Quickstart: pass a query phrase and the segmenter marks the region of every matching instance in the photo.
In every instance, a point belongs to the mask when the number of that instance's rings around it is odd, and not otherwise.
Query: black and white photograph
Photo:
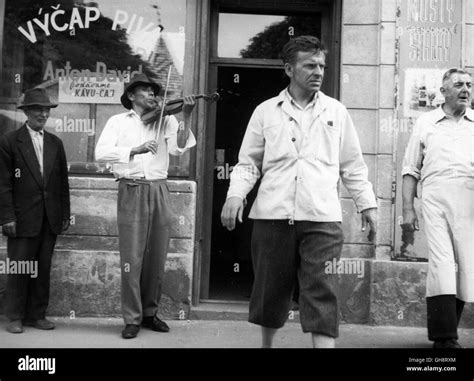
[[[474,57],[474,0],[19,0],[0,0],[0,381],[23,379],[92,379],[160,377],[165,370],[179,379],[200,375],[241,380],[251,376],[371,379],[474,380],[474,371]]]

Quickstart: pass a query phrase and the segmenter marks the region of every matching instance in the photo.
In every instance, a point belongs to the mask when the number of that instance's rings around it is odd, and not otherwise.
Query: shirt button
[[[290,117],[289,120],[291,122],[295,121],[294,120],[294,118]]]
[[[295,177],[295,181],[297,181],[298,177],[296,175]]]
[[[294,138],[291,139],[293,143],[294,142],[297,140]]]

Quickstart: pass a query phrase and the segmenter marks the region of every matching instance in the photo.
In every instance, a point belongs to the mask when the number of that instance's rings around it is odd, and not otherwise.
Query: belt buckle
[[[290,218],[288,222],[288,224],[291,225],[289,226],[294,225],[294,221],[293,218]]]

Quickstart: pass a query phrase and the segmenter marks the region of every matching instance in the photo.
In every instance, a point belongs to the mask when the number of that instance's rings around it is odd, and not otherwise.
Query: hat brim
[[[58,104],[48,103],[31,103],[27,104],[22,104],[17,106],[17,109],[22,109],[27,107],[36,106],[45,107],[54,108],[58,107]]]
[[[133,83],[132,83],[125,89],[123,94],[120,99],[123,106],[127,109],[132,109],[132,103],[129,99],[127,95],[128,92],[132,92],[136,87],[141,86],[151,86],[156,97],[156,95],[158,95],[162,87],[158,84],[151,82],[138,81]]]

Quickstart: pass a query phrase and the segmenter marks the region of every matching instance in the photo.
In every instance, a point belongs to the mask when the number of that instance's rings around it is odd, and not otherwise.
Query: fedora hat
[[[125,88],[123,95],[121,97],[121,102],[123,106],[127,109],[132,109],[132,104],[127,95],[128,92],[132,92],[137,86],[152,86],[155,96],[160,92],[161,86],[149,80],[149,78],[144,74],[140,74],[133,77],[129,83]]]
[[[33,106],[40,106],[45,107],[54,108],[58,106],[58,104],[52,103],[49,98],[47,92],[44,88],[34,88],[29,90],[25,91],[24,97],[21,99],[17,108],[22,109],[26,107]]]

